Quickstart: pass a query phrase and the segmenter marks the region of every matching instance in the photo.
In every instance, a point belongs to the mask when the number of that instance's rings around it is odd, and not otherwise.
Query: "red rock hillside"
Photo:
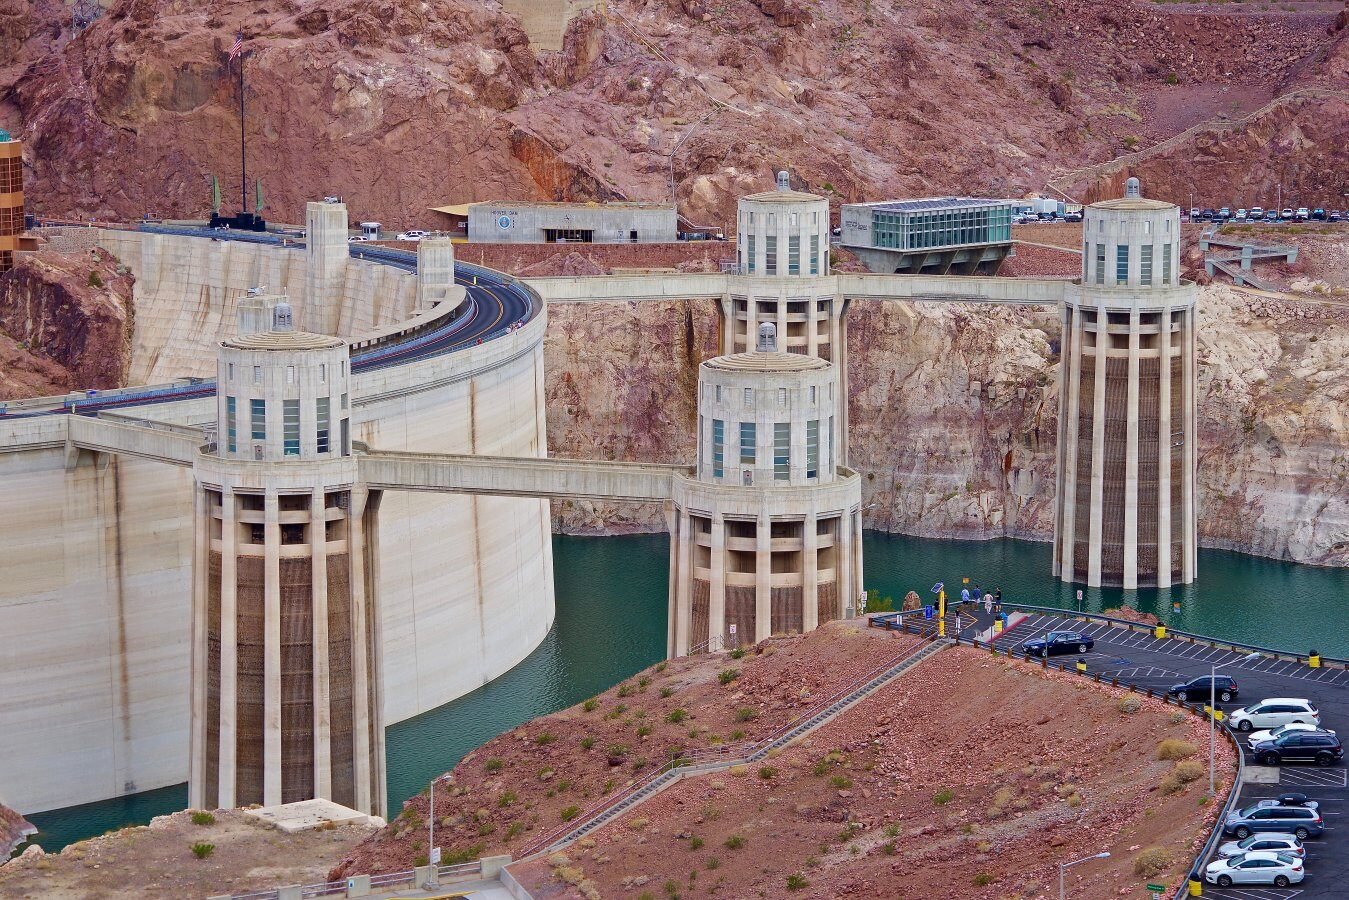
[[[391,0],[118,0],[87,28],[76,30],[66,3],[0,1],[0,118],[29,142],[31,201],[48,214],[200,215],[207,210],[209,173],[219,174],[229,199],[238,197],[238,95],[226,50],[238,30],[248,39],[250,174],[262,177],[271,219],[296,220],[306,199],[339,192],[357,216],[394,224],[439,224],[427,205],[492,198],[665,199],[673,176],[682,213],[695,222],[726,225],[738,194],[767,186],[773,169],[790,168],[800,184],[842,200],[946,192],[1012,194],[1041,189],[1052,176],[1083,192],[1116,174],[1086,168],[1208,122],[1246,116],[1277,96],[1296,96],[1215,139],[1207,131],[1164,157],[1138,160],[1157,194],[1187,200],[1190,188],[1217,199],[1235,182],[1279,180],[1287,192],[1345,190],[1349,32],[1338,2],[1161,5],[1133,0],[942,0],[880,5],[864,0],[727,0],[612,0],[607,15],[590,13],[572,22],[562,53],[535,52],[516,19],[494,4],[465,0],[398,3]]]
[[[0,276],[0,400],[46,395],[74,390],[115,388],[124,385],[131,352],[133,330],[132,275],[120,274],[115,260],[101,249],[91,253],[68,256],[49,251],[23,256],[12,270]]]

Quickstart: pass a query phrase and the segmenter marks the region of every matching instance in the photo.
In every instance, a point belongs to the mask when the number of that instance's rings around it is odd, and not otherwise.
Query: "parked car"
[[[1277,766],[1289,762],[1313,762],[1322,766],[1328,766],[1342,760],[1344,753],[1342,743],[1337,736],[1326,732],[1316,731],[1312,732],[1292,732],[1275,739],[1257,744],[1251,748],[1258,762],[1264,765]]]
[[[1198,219],[1201,215],[1201,209],[1197,207],[1192,207],[1189,211],[1189,216],[1192,221]]]
[[[1229,858],[1215,860],[1208,865],[1205,872],[1205,880],[1222,887],[1228,887],[1234,884],[1267,884],[1282,887],[1301,882],[1305,876],[1302,858],[1289,854],[1266,852],[1252,852]]]
[[[1249,216],[1253,220],[1257,220],[1263,218],[1265,214],[1264,207],[1257,206],[1250,209]]]
[[[1303,222],[1307,221],[1310,217],[1310,210],[1305,207],[1298,207],[1294,214],[1294,218],[1296,221]]]
[[[1331,210],[1328,215],[1328,221],[1333,222],[1340,222],[1343,218],[1343,213],[1339,210]]]
[[[1074,631],[1055,631],[1038,638],[1027,641],[1022,645],[1022,651],[1031,656],[1047,656],[1087,652],[1094,647],[1094,639]]]
[[[1309,799],[1306,794],[1299,792],[1289,792],[1278,795],[1277,797],[1259,800],[1256,805],[1302,807],[1313,809],[1319,809],[1319,802]]]
[[[1298,838],[1290,834],[1268,833],[1256,833],[1243,840],[1228,842],[1218,846],[1217,855],[1221,858],[1231,858],[1249,852],[1269,852],[1284,853],[1305,859],[1305,847]]]
[[[1296,212],[1291,208],[1284,208],[1280,213],[1280,219],[1285,220],[1293,220]]]
[[[1310,215],[1312,219],[1324,221],[1327,217],[1327,211],[1323,208],[1315,208]]]
[[[1256,833],[1282,832],[1291,833],[1301,840],[1305,840],[1309,837],[1318,837],[1323,833],[1324,827],[1322,816],[1317,809],[1301,806],[1272,805],[1257,803],[1228,814],[1224,822],[1224,833],[1242,840]]]
[[[1276,223],[1280,221],[1280,215],[1277,210],[1271,209],[1266,214],[1265,219],[1267,223]]]
[[[418,229],[412,229],[398,234],[396,239],[407,241],[419,241],[430,236],[428,232]]]
[[[1229,207],[1224,206],[1218,210],[1217,214],[1219,218],[1226,219],[1231,218],[1231,211]]]
[[[362,236],[353,236],[348,238],[348,243],[357,243],[368,242],[369,238]]]
[[[1315,731],[1320,729],[1313,725],[1302,723],[1290,723],[1271,729],[1252,732],[1248,737],[1248,745],[1252,747],[1256,744],[1263,741],[1272,740],[1284,734],[1294,731]],[[1333,730],[1326,729],[1327,733],[1336,734]]]
[[[1201,219],[1211,221],[1217,214],[1217,210],[1210,208],[1206,208],[1201,211],[1200,217]]]
[[[1175,685],[1168,689],[1168,694],[1180,697],[1190,702],[1208,701],[1212,695],[1222,702],[1234,701],[1239,695],[1238,685],[1231,676],[1219,675],[1215,677],[1209,676],[1201,676],[1184,683]],[[1212,689],[1210,685],[1211,679],[1213,683]]]
[[[1070,223],[1081,222],[1083,218],[1082,214],[1078,212],[1070,212],[1064,214],[1064,221]]]
[[[1235,219],[1238,221],[1246,221],[1248,217],[1248,211],[1243,208],[1238,208],[1235,214]]]
[[[1268,698],[1244,708],[1233,711],[1229,716],[1229,726],[1247,733],[1258,728],[1271,728],[1292,723],[1300,723],[1320,726],[1320,712],[1309,700],[1296,698]]]

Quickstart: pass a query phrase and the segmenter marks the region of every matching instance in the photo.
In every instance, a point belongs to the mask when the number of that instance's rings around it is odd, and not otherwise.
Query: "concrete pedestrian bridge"
[[[860,478],[847,464],[847,309],[851,302],[879,300],[1064,305],[1075,285],[1064,280],[833,274],[813,254],[828,243],[809,204],[774,224],[771,194],[742,200],[750,227],[782,228],[779,245],[805,273],[758,274],[666,275],[520,279],[455,261],[449,241],[423,241],[416,254],[346,244],[346,209],[337,203],[309,203],[306,240],[213,232],[193,226],[84,229],[57,238],[95,243],[116,255],[137,277],[131,388],[10,402],[0,416],[0,523],[7,560],[0,586],[0,759],[0,801],[23,812],[38,812],[186,782],[193,807],[274,804],[319,796],[375,814],[385,812],[383,729],[461,696],[504,673],[537,647],[553,623],[554,601],[548,500],[573,498],[662,504],[671,536],[670,654],[718,646],[728,632],[755,639],[852,615],[862,588]],[[547,303],[712,298],[721,314],[721,351],[737,365],[701,367],[696,465],[662,465],[548,458],[542,349]],[[794,353],[818,358],[818,366],[785,365]]]

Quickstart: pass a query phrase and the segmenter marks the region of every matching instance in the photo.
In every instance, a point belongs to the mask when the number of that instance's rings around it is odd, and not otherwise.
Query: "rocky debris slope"
[[[0,803],[0,865],[4,865],[15,848],[22,843],[30,835],[36,833],[37,829],[16,812]]]
[[[72,390],[117,388],[124,385],[130,361],[134,323],[133,276],[124,272],[111,255],[100,249],[87,254],[65,255],[50,250],[21,256],[12,270],[0,276],[0,400],[60,393]]]
[[[917,637],[863,628],[856,622],[831,622],[812,634],[774,638],[749,648],[739,660],[728,654],[703,654],[662,662],[585,703],[532,721],[489,742],[467,756],[438,784],[436,810],[438,839],[450,859],[475,859],[482,855],[514,853],[660,765],[675,752],[699,750],[759,739],[810,709],[863,674],[870,672],[917,644]],[[348,855],[330,877],[407,869],[423,855],[430,796],[425,792],[411,799],[387,827]]]
[[[495,4],[464,0],[394,3],[387,0],[280,0],[273,2],[119,0],[82,33],[72,30],[68,7],[50,0],[28,6],[9,0],[0,9],[0,40],[13,64],[0,68],[0,106],[30,144],[30,197],[49,214],[201,214],[207,207],[206,175],[220,174],[229,198],[238,197],[237,86],[226,52],[237,30],[248,39],[250,172],[267,185],[270,219],[295,219],[305,199],[341,192],[356,216],[393,224],[434,223],[428,205],[490,198],[665,199],[674,188],[685,216],[699,224],[729,222],[737,195],[766,186],[774,169],[791,168],[800,184],[845,200],[952,192],[1005,195],[1038,188],[1056,171],[1109,159],[1147,135],[1165,136],[1189,123],[1155,111],[1152,95],[1165,88],[1269,94],[1303,84],[1341,85],[1346,30],[1336,30],[1333,9],[1253,14],[1225,6],[1199,11],[1131,0],[929,0],[879,5],[863,0],[728,0],[611,0],[607,14],[587,13],[571,22],[562,53],[536,52],[516,20]],[[1302,129],[1316,132],[1318,149],[1346,128],[1346,118],[1299,107],[1255,137],[1276,149]],[[1175,182],[1218,174],[1180,153],[1164,173]],[[1286,190],[1326,169],[1280,165]],[[1276,177],[1272,151],[1256,176]]]
[[[867,527],[925,536],[1048,538],[1052,537],[1059,327],[1052,308],[858,301],[849,311],[851,464],[862,473]],[[1349,306],[1264,298],[1215,284],[1201,290],[1199,321],[1199,528],[1204,544],[1316,564],[1349,564],[1349,395]],[[550,445],[556,454],[655,462],[690,462],[694,453],[696,362],[715,353],[716,317],[709,305],[671,302],[553,307],[547,346]],[[560,528],[590,533],[664,528],[659,509],[587,503],[561,509]],[[701,338],[688,342],[682,336],[689,327]]]
[[[993,898],[1054,896],[1058,862],[1110,850],[1111,856],[1070,873],[1073,896],[1099,899],[1134,894],[1141,876],[1178,888],[1221,803],[1201,804],[1203,721],[1161,703],[1068,675],[958,647],[939,653],[771,759],[748,767],[686,778],[556,855],[513,867],[512,872],[535,897],[624,897],[663,886],[670,896],[786,897],[934,897]],[[1231,785],[1236,764],[1230,742],[1219,743],[1222,796]]]

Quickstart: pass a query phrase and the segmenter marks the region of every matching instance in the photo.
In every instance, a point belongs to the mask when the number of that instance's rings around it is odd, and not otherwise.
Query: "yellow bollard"
[[[1000,618],[995,621],[994,627],[995,633],[1002,633],[1004,626],[1003,622]]]
[[[1188,882],[1188,888],[1189,896],[1194,897],[1198,897],[1202,896],[1202,883],[1198,880],[1192,878]]]
[[[1310,668],[1321,668],[1321,659],[1319,654],[1311,654],[1308,659],[1308,664]]]
[[[1079,673],[1085,674],[1087,671],[1087,663],[1083,660],[1079,660],[1076,664],[1076,668]]]
[[[1154,634],[1157,639],[1163,639],[1166,637],[1167,631],[1165,624],[1159,624],[1155,627]]]

